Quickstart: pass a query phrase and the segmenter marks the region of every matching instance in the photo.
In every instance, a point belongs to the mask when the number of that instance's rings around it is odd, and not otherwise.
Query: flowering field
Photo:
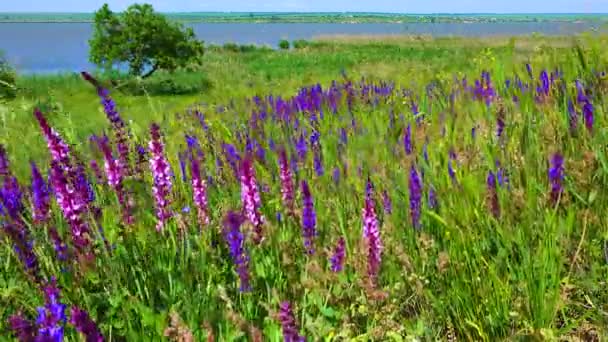
[[[608,135],[605,98],[608,88],[603,59],[579,49],[562,58],[504,68],[495,60],[471,74],[422,79],[413,74],[410,82],[387,78],[351,76],[347,70],[330,82],[294,89],[293,95],[251,94],[219,103],[195,105],[140,129],[143,123],[131,121],[104,83],[83,72],[81,88],[98,95],[107,123],[84,140],[76,140],[79,122],[57,125],[58,117],[38,107],[19,120],[31,122],[45,148],[27,155],[9,152],[28,142],[14,138],[0,148],[0,222],[1,228],[0,331],[24,341],[109,340],[234,341],[312,341],[497,340],[527,338],[534,340],[600,340],[608,334],[608,222],[605,214],[608,207]]]

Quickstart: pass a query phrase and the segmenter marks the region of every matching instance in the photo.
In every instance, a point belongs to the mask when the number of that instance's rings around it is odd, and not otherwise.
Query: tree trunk
[[[143,75],[142,76],[143,79],[145,79],[149,77],[155,72],[159,69],[158,65],[154,65],[151,70],[146,73]]]

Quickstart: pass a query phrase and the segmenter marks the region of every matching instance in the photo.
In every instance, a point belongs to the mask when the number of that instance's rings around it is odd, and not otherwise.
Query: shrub
[[[14,69],[3,56],[4,55],[0,54],[0,98],[12,98],[16,97],[17,93],[16,82],[16,73]]]
[[[240,50],[238,44],[230,42],[228,42],[224,44],[223,47],[224,50],[230,52],[239,52]]]
[[[288,50],[290,47],[290,42],[287,40],[281,40],[279,43],[279,45],[280,49],[284,50]]]
[[[308,47],[310,44],[311,43],[305,40],[297,40],[293,42],[293,47],[296,49],[302,49]]]

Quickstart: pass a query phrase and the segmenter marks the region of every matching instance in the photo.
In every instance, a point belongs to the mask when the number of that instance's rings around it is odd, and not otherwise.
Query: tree
[[[184,28],[182,24],[170,22],[162,15],[155,12],[152,6],[148,4],[133,4],[124,13],[117,15],[111,11],[108,5],[104,4],[94,15],[94,32],[90,43],[90,61],[108,71],[119,65],[128,65],[129,73],[135,76],[148,77],[158,70],[174,71],[175,69],[199,62],[204,50],[203,43],[195,38],[192,28]]]
[[[17,95],[16,78],[16,73],[14,69],[5,58],[1,50],[0,52],[0,99],[7,98],[13,98]]]

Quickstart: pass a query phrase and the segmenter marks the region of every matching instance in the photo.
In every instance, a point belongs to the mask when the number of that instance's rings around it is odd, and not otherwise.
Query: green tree
[[[16,85],[16,73],[14,69],[5,58],[1,50],[0,53],[0,99],[5,98],[15,98],[17,90]]]
[[[133,4],[123,13],[119,15],[112,12],[106,3],[94,15],[94,33],[90,42],[90,61],[108,71],[121,64],[128,64],[130,75],[148,77],[158,70],[172,71],[180,67],[184,67],[190,64],[199,63],[204,50],[203,43],[196,39],[193,30],[178,23],[170,22],[162,15],[155,12],[152,6],[148,4]]]

